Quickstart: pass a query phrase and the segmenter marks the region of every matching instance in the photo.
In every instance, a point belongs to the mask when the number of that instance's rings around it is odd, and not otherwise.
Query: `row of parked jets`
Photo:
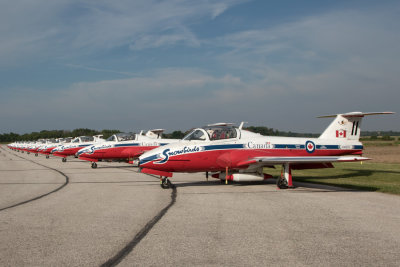
[[[162,188],[169,188],[173,186],[170,180],[174,172],[205,172],[208,180],[209,175],[227,183],[231,181],[262,181],[272,177],[265,170],[278,166],[282,166],[281,176],[277,180],[278,188],[284,189],[293,187],[292,178],[292,170],[324,168],[333,168],[333,162],[353,162],[370,160],[362,156],[363,146],[359,140],[360,134],[361,121],[364,116],[387,114],[393,114],[393,112],[351,112],[347,113],[322,116],[318,118],[334,118],[332,122],[318,138],[265,136],[243,129],[243,122],[238,127],[228,123],[218,123],[194,129],[181,140],[162,138],[162,129],[151,130],[145,133],[141,132],[139,134],[127,133],[116,134],[105,140],[100,136],[82,136],[74,138],[63,138],[54,140],[41,140],[34,142],[18,142],[7,145],[10,149],[36,155],[43,154],[49,159],[50,155],[61,157],[63,162],[67,162],[67,158],[72,156],[91,162],[91,168],[97,168],[98,161],[123,161],[137,165],[142,173],[160,176],[160,183]]]

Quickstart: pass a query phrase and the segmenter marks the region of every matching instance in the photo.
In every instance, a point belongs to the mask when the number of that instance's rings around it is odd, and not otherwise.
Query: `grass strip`
[[[373,191],[400,195],[400,164],[364,162],[363,164],[357,163],[338,163],[334,164],[335,168],[323,169],[299,170],[293,170],[292,173],[294,181],[314,183],[336,186],[358,190]],[[281,171],[279,168],[275,169],[266,168],[264,171],[275,176],[279,176]]]

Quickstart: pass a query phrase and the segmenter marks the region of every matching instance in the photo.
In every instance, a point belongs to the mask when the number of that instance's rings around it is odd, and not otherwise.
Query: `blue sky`
[[[330,122],[315,116],[355,111],[395,111],[397,115],[369,117],[363,122],[363,130],[400,130],[399,108],[400,86],[400,5],[399,1],[294,1],[228,0],[210,1],[157,0],[76,1],[75,0],[0,1],[0,133],[12,131],[22,133],[47,129],[73,129],[83,127],[98,129],[119,129],[125,131],[139,131],[143,129],[164,128],[169,132],[176,129],[185,130],[210,123],[247,121],[249,125],[260,125],[297,132],[321,132]]]

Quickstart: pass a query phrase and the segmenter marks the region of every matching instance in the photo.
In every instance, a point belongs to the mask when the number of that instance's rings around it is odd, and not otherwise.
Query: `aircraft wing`
[[[290,163],[318,163],[339,162],[343,162],[362,161],[369,160],[369,158],[356,156],[311,156],[309,157],[258,157],[254,159],[258,161],[258,162],[271,163],[275,164]]]
[[[369,158],[357,156],[311,156],[307,157],[256,157],[247,161],[240,162],[238,165],[241,166],[256,164],[268,166],[288,163],[295,164],[320,164],[336,162],[346,162],[361,161],[370,160]]]

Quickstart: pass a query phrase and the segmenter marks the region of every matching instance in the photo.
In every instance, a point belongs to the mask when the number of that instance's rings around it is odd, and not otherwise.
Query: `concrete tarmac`
[[[208,183],[203,174],[176,174],[172,179],[176,187],[176,191],[160,189],[158,178],[140,173],[131,165],[120,163],[99,163],[97,169],[90,169],[90,163],[71,158],[65,164],[58,158],[45,159],[41,154],[37,157],[12,151],[2,146],[0,152],[0,266],[109,266],[115,264],[119,266],[324,266],[400,266],[400,197],[381,193],[354,191],[332,187],[295,184],[298,188],[291,190],[277,190],[273,180],[264,183],[222,184],[212,179]]]

